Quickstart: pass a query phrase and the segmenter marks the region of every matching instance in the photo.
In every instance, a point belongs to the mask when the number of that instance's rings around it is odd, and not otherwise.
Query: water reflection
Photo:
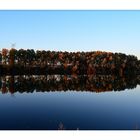
[[[140,76],[134,77],[120,77],[113,75],[46,75],[21,75],[19,76],[4,76],[0,77],[0,89],[2,93],[6,93],[10,92],[12,94],[16,92],[21,92],[19,93],[27,92],[31,92],[31,93],[35,91],[38,92],[43,92],[48,91],[46,92],[53,91],[69,91],[67,90],[74,91],[85,91],[98,92],[115,91],[119,91],[127,89],[131,89],[136,88],[137,85],[140,84]]]

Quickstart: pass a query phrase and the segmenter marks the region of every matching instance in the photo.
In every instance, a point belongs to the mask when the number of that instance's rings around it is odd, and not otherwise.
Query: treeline
[[[94,74],[116,74],[121,76],[124,74],[140,74],[139,67],[140,69],[140,60],[138,60],[136,56],[132,55],[128,55],[121,53],[103,52],[99,51],[87,52],[72,52],[50,51],[44,51],[46,50],[38,51],[40,50],[35,51],[32,49],[26,49],[28,50],[21,49],[17,50],[12,48],[13,49],[7,50],[9,49],[3,49],[0,53],[0,74],[53,74],[76,74],[80,75],[85,74],[89,75]]]
[[[136,87],[136,86],[140,84],[140,76],[132,77],[120,77],[113,75],[92,75],[86,76],[88,75],[82,75],[78,76],[74,75],[69,76],[63,75],[50,75],[44,76],[46,75],[38,76],[33,75],[27,76],[24,75],[24,76],[20,75],[22,76],[4,76],[0,77],[0,89],[3,94],[6,93],[10,92],[11,93],[19,92],[21,93],[25,92],[28,93],[39,92],[62,91],[84,91],[97,92],[115,91],[119,91],[127,89],[132,89]]]

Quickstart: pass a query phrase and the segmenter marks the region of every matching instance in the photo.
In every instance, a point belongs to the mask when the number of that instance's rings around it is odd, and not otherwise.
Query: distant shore
[[[69,75],[73,74],[82,75],[87,74],[85,75],[104,74],[113,74],[121,76],[129,74],[133,74],[138,75],[140,74],[140,60],[138,60],[136,56],[132,55],[128,55],[121,53],[104,52],[100,51],[84,52],[66,52],[46,51],[44,50],[40,51],[41,50],[34,51],[33,49],[29,49],[25,50],[23,49],[18,50],[11,48],[13,49],[7,50],[9,49],[2,49],[0,52],[0,75],[29,75],[27,74],[34,75],[38,75],[45,74],[43,75],[54,74],[65,74]]]

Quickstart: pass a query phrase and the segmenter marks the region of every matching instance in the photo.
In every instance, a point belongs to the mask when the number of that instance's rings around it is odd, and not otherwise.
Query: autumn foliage
[[[139,70],[140,66],[140,62],[135,55],[128,55],[121,53],[104,52],[100,51],[84,52],[71,52],[51,51],[39,50],[35,51],[32,49],[26,49],[28,50],[21,49],[17,50],[12,48],[11,50],[3,49],[0,53],[0,74],[75,74],[80,75],[87,74],[85,75],[104,74],[118,74],[121,76],[125,74],[129,74],[131,73],[136,74],[140,74]]]

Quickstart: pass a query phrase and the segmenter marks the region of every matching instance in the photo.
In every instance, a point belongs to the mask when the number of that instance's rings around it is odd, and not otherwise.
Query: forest
[[[34,75],[43,75],[56,74],[65,75],[63,74],[70,75],[74,74],[81,75],[89,75],[102,74],[104,75],[113,74],[121,76],[126,75],[139,75],[140,73],[140,61],[136,56],[132,55],[127,55],[123,53],[116,53],[100,51],[84,52],[70,52],[64,51],[66,52],[58,51],[50,51],[40,50],[26,49],[28,50],[22,49],[17,50],[13,48],[9,50],[4,48],[0,52],[0,75],[29,75],[27,74]]]

